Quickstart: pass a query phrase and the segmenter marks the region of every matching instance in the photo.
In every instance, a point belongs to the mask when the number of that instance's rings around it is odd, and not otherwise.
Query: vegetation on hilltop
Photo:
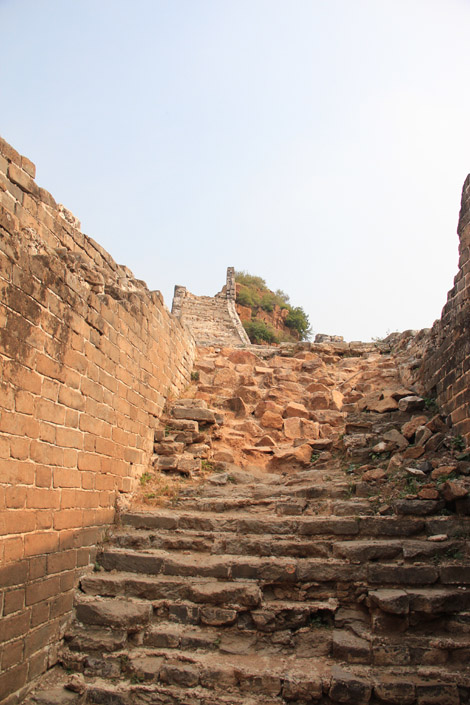
[[[274,292],[268,288],[265,280],[261,277],[252,275],[245,271],[235,271],[235,278],[238,285],[236,302],[241,305],[252,309],[252,320],[243,323],[251,342],[257,343],[262,342],[268,342],[277,343],[287,339],[276,331],[264,321],[257,319],[257,315],[260,309],[268,313],[272,313],[277,305],[281,310],[286,309],[288,313],[284,320],[284,325],[293,331],[293,336],[286,336],[305,341],[311,332],[308,316],[301,306],[294,307],[290,303],[289,296],[283,291],[278,289]]]

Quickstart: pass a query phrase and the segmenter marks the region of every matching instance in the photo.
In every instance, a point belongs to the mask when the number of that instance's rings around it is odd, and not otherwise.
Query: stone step
[[[143,646],[150,647],[179,649],[189,651],[218,651],[229,654],[295,654],[297,658],[311,658],[329,655],[331,649],[332,631],[329,627],[320,624],[314,628],[306,626],[291,631],[280,629],[269,632],[263,632],[244,629],[240,629],[236,626],[228,627],[221,631],[220,628],[191,626],[171,622],[161,622],[150,627],[143,636]]]
[[[129,549],[144,549],[153,548],[168,551],[192,551],[198,553],[268,556],[300,557],[327,557],[346,558],[352,562],[359,562],[383,559],[407,560],[449,558],[456,555],[462,557],[467,549],[464,539],[460,539],[432,542],[425,539],[403,539],[378,540],[365,538],[334,542],[330,539],[313,539],[307,540],[295,537],[287,538],[283,536],[268,535],[256,537],[241,537],[221,532],[196,532],[179,530],[173,531],[161,530],[157,532],[145,529],[135,530],[121,530],[114,532],[108,545]]]
[[[87,697],[86,701],[87,705],[133,705],[142,703],[151,703],[151,705],[279,705],[285,701],[277,697],[273,698],[258,695],[251,698],[247,693],[239,697],[232,693],[226,695],[220,692],[215,692],[202,687],[193,687],[189,689],[172,685],[154,684],[150,687],[146,684],[139,684],[136,677],[133,683],[128,680],[115,685],[104,680],[94,679],[88,686],[86,691]],[[58,705],[59,700],[53,703],[45,702],[37,705]]]
[[[185,685],[176,685],[144,681],[150,663],[132,663],[127,667],[134,670],[134,678],[117,679],[113,682],[97,677],[71,676],[64,672],[55,675],[60,682],[29,697],[24,701],[24,705],[79,705],[85,696],[87,705],[133,705],[147,703],[154,705],[283,705],[287,703],[319,703],[326,705],[368,705],[374,703],[393,705],[463,705],[468,702],[470,684],[468,676],[460,671],[429,666],[421,667],[376,667],[372,669],[362,666],[321,664],[321,677],[322,693],[318,698],[318,673],[313,674],[313,689],[294,673],[282,682],[282,691],[280,695],[266,695],[260,691],[263,681],[255,680],[237,694],[225,680],[221,682],[222,690],[215,690],[211,687],[187,686],[191,681],[191,670],[183,671],[181,662],[176,661],[173,670],[164,670],[164,678],[172,681],[185,678]],[[84,696],[64,689],[63,684],[75,679],[83,689]],[[205,680],[210,672],[208,668],[201,676]],[[241,677],[241,683],[245,684],[244,673]],[[140,669],[136,675],[135,669]]]
[[[229,654],[263,653],[267,654],[290,655],[295,654],[297,658],[311,658],[330,655],[333,631],[326,623],[323,614],[316,619],[312,611],[304,625],[291,630],[286,629],[286,612],[279,611],[279,628],[262,631],[238,627],[237,624],[223,628],[183,623],[175,621],[162,621],[154,623],[139,636],[139,641],[144,647],[153,648],[178,649],[189,651],[218,651]],[[127,632],[105,627],[74,622],[65,635],[65,644],[72,651],[83,653],[108,653],[125,649],[129,650],[135,645],[128,639]],[[305,621],[300,619],[300,606],[296,625]],[[267,612],[264,624],[268,626],[269,621]],[[294,626],[294,615],[290,619]],[[262,613],[256,616],[261,619]],[[283,617],[284,624],[280,623]]]
[[[269,582],[288,583],[313,581],[318,582],[363,582],[382,566],[350,565],[343,560],[327,559],[306,559],[277,557],[263,558],[254,556],[216,555],[205,555],[203,562],[198,555],[187,552],[168,552],[152,549],[145,551],[135,551],[118,548],[107,548],[98,554],[98,563],[106,570],[129,571],[151,575],[165,575],[216,578],[222,580],[251,580],[263,583]],[[407,570],[411,581],[436,582],[439,574],[436,568],[427,566],[409,566]],[[383,566],[383,572],[391,578],[392,572],[396,566]],[[402,572],[396,575],[400,582],[405,582],[405,568],[401,568]]]
[[[203,562],[200,555],[189,552],[168,552],[155,549],[144,551],[129,550],[121,548],[107,548],[98,554],[98,563],[107,571],[117,570],[155,575],[184,576],[195,578],[213,578],[224,581],[249,580],[257,581],[261,585],[273,583],[279,584],[326,583],[349,583],[351,588],[359,585],[396,586],[441,585],[470,584],[470,565],[452,563],[430,564],[414,562],[410,564],[384,563],[351,563],[333,558],[313,558],[240,556],[227,554],[216,555],[205,554]]]
[[[154,603],[154,623],[169,622],[195,626],[216,626],[222,631],[232,628],[243,631],[260,632],[273,635],[273,640],[277,640],[276,633],[281,632],[285,634],[286,630],[297,630],[313,626],[317,629],[330,628],[333,623],[333,614],[337,608],[336,601],[332,598],[322,601],[311,600],[302,602],[275,600],[267,601],[257,609],[216,607],[195,604],[191,602],[164,600]]]
[[[224,583],[220,581],[184,579],[135,575],[123,572],[83,577],[81,583],[82,594],[77,595],[77,620],[83,623],[106,627],[111,626],[124,632],[132,627],[121,616],[129,599],[138,604],[145,605],[145,600],[150,601],[154,611],[145,622],[144,626],[154,622],[169,621],[200,625],[231,626],[235,624],[241,629],[257,630],[265,633],[310,626],[313,620],[315,627],[333,626],[333,616],[338,608],[338,601],[333,598],[322,600],[304,600],[300,601],[279,599],[274,595],[262,600],[262,594],[254,584]],[[109,609],[114,609],[118,617],[109,618]],[[118,636],[109,645],[114,647],[122,637]],[[86,607],[94,604],[94,612]],[[93,603],[93,597],[99,598]],[[113,604],[121,606],[113,608]]]
[[[214,513],[222,516],[226,514],[237,512],[251,517],[276,516],[303,516],[307,517],[318,516],[332,516],[331,505],[334,500],[330,497],[320,497],[316,499],[307,499],[300,497],[285,495],[279,495],[275,500],[267,499],[259,499],[220,497],[205,498],[207,497],[184,499],[180,497],[173,502],[172,506],[179,511],[201,511],[207,513]],[[355,516],[352,512],[347,515],[350,517]]]
[[[373,664],[377,666],[394,666],[419,665],[425,663],[429,665],[438,665],[442,664],[460,666],[468,663],[468,658],[470,651],[470,634],[450,634],[445,631],[445,623],[439,628],[434,620],[427,626],[430,633],[416,634],[406,634],[401,633],[392,635],[386,634],[376,635],[363,629],[359,634],[346,630],[334,630],[332,634],[332,656],[339,660],[351,663]]]
[[[311,516],[319,513],[331,515],[331,502],[335,499],[330,496],[320,496],[315,499],[308,499],[298,496],[294,496],[287,494],[279,494],[277,498],[262,498],[254,499],[247,497],[209,497],[179,498],[174,501],[173,505],[176,510],[183,511],[197,511],[221,514],[240,511],[248,515],[257,516],[260,512],[275,515],[300,515]],[[353,512],[346,516],[355,516]]]
[[[38,690],[34,691],[22,701],[23,705],[82,705],[83,701],[81,694],[65,689],[64,685],[59,684],[48,687],[42,687]],[[65,672],[62,676],[62,680],[66,680]]]
[[[97,651],[101,653],[106,652],[114,652],[124,649],[128,643],[128,629],[87,623],[82,623],[75,618],[68,626],[64,636],[64,642],[66,647],[73,651],[78,651],[84,653],[88,653]]]
[[[240,609],[255,608],[261,604],[262,594],[259,588],[255,583],[247,581],[230,581],[214,580],[210,578],[194,578],[190,580],[164,575],[148,575],[130,572],[115,572],[111,573],[99,572],[82,577],[80,583],[81,590],[88,596],[97,595],[105,597],[133,597],[146,600],[188,601],[197,604],[203,604],[226,607],[232,609]]]
[[[470,608],[470,590],[465,587],[458,587],[437,585],[430,587],[408,588],[404,589],[385,587],[379,587],[375,589],[369,589],[367,601],[371,611],[378,610],[392,616],[406,617],[417,613],[431,616],[467,612]]]
[[[324,687],[328,688],[330,665],[325,659],[316,659],[314,663],[306,659],[298,659],[294,656],[278,656],[274,655],[226,653],[219,651],[215,653],[136,647],[131,651],[97,654],[90,656],[65,650],[61,658],[66,668],[83,671],[86,677],[99,677],[106,673],[109,679],[125,678],[135,683],[160,684],[190,689],[194,696],[194,689],[201,687],[209,691],[231,693],[237,698],[265,697],[279,697],[282,704],[285,698],[292,700],[301,695],[319,699],[322,695]]]
[[[140,705],[147,702],[155,705],[281,705],[284,701],[277,697],[273,698],[258,695],[253,698],[245,694],[239,697],[231,693],[227,695],[200,687],[190,689],[171,685],[140,683],[137,677],[119,681],[115,678],[113,682],[108,681],[103,678],[85,678],[81,677],[78,682],[83,688],[83,695],[66,689],[63,684],[56,685],[38,692],[25,700],[23,705]],[[62,672],[61,682],[66,683],[74,680],[67,673]]]
[[[192,704],[197,703],[243,705],[254,703],[316,703],[352,705],[368,705],[374,703],[387,703],[391,705],[459,705],[467,702],[470,686],[470,678],[467,672],[450,667],[443,670],[442,666],[396,666],[337,665],[324,658],[315,659],[313,663],[307,659],[245,654],[199,653],[159,649],[137,648],[130,654],[125,653],[105,654],[89,659],[78,654],[65,655],[64,664],[69,668],[84,669],[85,679],[89,680],[86,690],[87,703],[112,703],[116,705],[128,705],[138,702]],[[114,683],[96,679],[105,672]],[[217,700],[208,700],[212,693]]]
[[[119,530],[113,534],[110,544],[116,546],[129,549],[141,549],[154,548],[169,551],[184,551],[188,550],[201,553],[268,556],[321,557],[327,557],[332,555],[332,542],[325,539],[303,540],[294,536],[288,538],[278,536],[240,537],[231,533],[213,532],[170,531],[162,530],[157,532],[143,529],[137,530]]]
[[[153,613],[153,606],[147,602],[126,597],[112,600],[96,596],[76,594],[75,599],[75,616],[80,623],[102,627],[107,627],[128,633],[141,631],[150,623]]]
[[[332,666],[328,694],[329,699],[324,703],[343,703],[347,705],[371,705],[377,703],[391,705],[459,705],[465,703],[470,689],[470,681],[468,675],[459,670],[444,669],[440,666],[405,667],[401,666],[386,667],[337,664]]]
[[[351,562],[360,563],[371,561],[395,559],[414,562],[419,561],[450,559],[454,556],[462,557],[467,548],[465,542],[461,539],[433,542],[426,539],[406,539],[377,540],[365,538],[334,542],[332,548],[332,555],[337,558],[344,558]]]
[[[194,497],[203,501],[215,500],[219,495],[224,499],[249,499],[254,500],[268,499],[275,502],[281,497],[289,498],[294,497],[309,499],[337,498],[349,496],[349,484],[339,481],[337,482],[309,484],[304,483],[299,486],[273,485],[258,484],[226,485],[222,487],[214,487],[209,484],[205,484],[193,491]],[[226,472],[230,477],[230,469]]]
[[[267,512],[275,514],[276,502],[289,499],[287,495],[279,495],[276,499],[268,498],[255,499],[248,497],[242,497],[238,498],[226,497],[221,498],[213,497],[201,497],[178,499],[174,502],[175,509],[179,509],[185,511],[193,511],[191,510],[220,514],[241,510],[247,513],[253,512],[256,516],[261,512]]]
[[[468,517],[454,517],[450,516],[420,518],[396,516],[363,516],[359,515],[352,517],[339,516],[319,517],[314,516],[289,518],[273,515],[258,517],[242,512],[222,515],[201,511],[174,510],[155,510],[151,512],[129,512],[122,515],[122,525],[145,529],[192,530],[212,532],[230,532],[242,535],[255,534],[346,537],[350,536],[391,537],[426,535],[446,535],[450,537],[470,537],[470,521]]]

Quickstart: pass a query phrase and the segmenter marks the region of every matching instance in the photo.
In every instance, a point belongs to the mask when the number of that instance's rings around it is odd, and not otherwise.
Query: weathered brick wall
[[[448,299],[442,311],[441,319],[434,324],[427,341],[422,363],[419,370],[419,378],[424,392],[436,397],[439,405],[443,412],[450,417],[455,432],[463,436],[470,445],[470,174],[464,182],[458,228],[459,241],[459,270],[454,280],[454,285],[448,294]]]
[[[124,267],[119,267],[101,247],[80,232],[77,221],[34,182],[35,166],[0,140],[0,510],[0,702],[17,702],[15,694],[56,660],[57,643],[72,606],[72,592],[79,574],[94,561],[94,546],[114,517],[116,496],[131,491],[135,479],[148,464],[153,448],[153,431],[168,394],[177,395],[189,381],[194,357],[194,341],[189,331],[169,314],[158,292],[151,292]]]

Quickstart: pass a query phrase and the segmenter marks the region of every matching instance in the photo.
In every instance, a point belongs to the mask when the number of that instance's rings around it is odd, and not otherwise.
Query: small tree
[[[285,321],[287,326],[297,331],[301,340],[305,340],[311,333],[311,329],[308,316],[304,311],[302,307],[289,307],[289,313]]]

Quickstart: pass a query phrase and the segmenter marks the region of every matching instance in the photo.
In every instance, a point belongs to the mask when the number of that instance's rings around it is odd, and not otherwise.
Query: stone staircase
[[[470,691],[470,564],[464,556],[470,525],[468,517],[444,516],[412,517],[367,515],[355,512],[360,501],[329,497],[333,510],[337,505],[342,515],[280,514],[269,508],[261,514],[256,494],[272,492],[273,507],[284,493],[292,498],[293,478],[298,480],[295,497],[309,497],[314,486],[315,469],[296,478],[272,477],[268,484],[227,485],[223,507],[219,488],[208,485],[190,491],[171,509],[127,513],[97,557],[96,571],[83,577],[77,594],[74,621],[67,633],[61,659],[66,672],[80,674],[69,678],[68,700],[53,700],[65,692],[54,687],[31,698],[33,703],[78,702],[128,705],[132,703],[237,704],[377,703],[433,705],[467,704]],[[245,494],[243,508],[236,504],[238,490]]]
[[[250,342],[237,314],[234,302],[221,295],[213,297],[207,296],[194,296],[188,292],[183,300],[180,318],[190,329],[198,345],[242,346]]]
[[[171,506],[133,509],[123,513],[98,554],[94,572],[82,576],[76,596],[74,618],[64,636],[60,670],[53,671],[26,703],[32,705],[291,705],[470,705],[470,520],[466,484],[470,463],[453,449],[453,441],[435,410],[425,410],[423,401],[399,386],[389,359],[336,361],[329,350],[321,372],[324,386],[337,365],[345,401],[340,412],[334,391],[327,393],[314,382],[310,420],[319,425],[319,437],[290,438],[291,411],[304,412],[298,403],[278,400],[289,391],[294,398],[302,398],[302,386],[310,385],[317,360],[273,359],[273,368],[248,367],[250,352],[231,353],[233,370],[214,354],[198,364],[202,374],[212,375],[199,384],[200,397],[174,401],[156,432],[153,467],[157,473],[186,478]],[[260,404],[264,388],[275,399],[285,427],[266,426],[274,445],[266,445],[263,423],[272,422]],[[255,457],[262,466],[224,461],[231,443],[238,460]],[[389,392],[378,394],[372,364],[377,365]],[[362,382],[349,382],[362,364]],[[258,375],[264,382],[245,386]],[[301,416],[294,421],[304,434]]]

